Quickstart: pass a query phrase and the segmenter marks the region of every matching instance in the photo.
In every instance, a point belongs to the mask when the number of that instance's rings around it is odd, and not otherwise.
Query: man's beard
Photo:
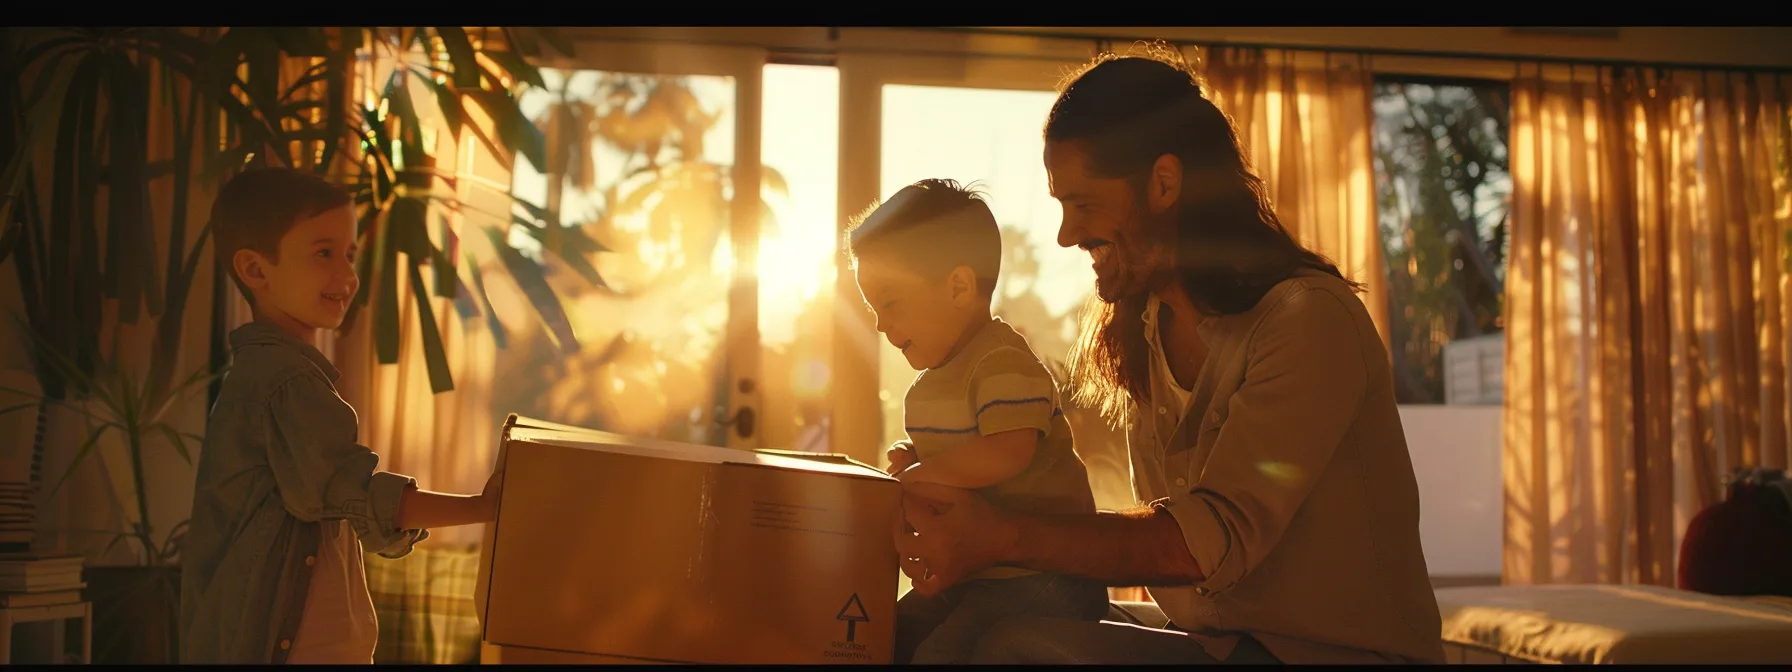
[[[1114,246],[1113,259],[1116,267],[1108,278],[1097,278],[1097,294],[1101,301],[1112,304],[1125,298],[1155,291],[1175,280],[1175,229],[1174,220],[1168,215],[1151,216],[1142,214],[1141,230],[1133,234],[1118,234],[1110,244]]]

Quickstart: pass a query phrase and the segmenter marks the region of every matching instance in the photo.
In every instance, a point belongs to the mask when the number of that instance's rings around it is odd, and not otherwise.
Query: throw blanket
[[[379,624],[379,638],[374,659],[375,664],[477,664],[479,659],[480,626],[472,598],[476,581],[479,556],[477,547],[434,547],[425,542],[404,558],[393,560],[369,554],[366,559],[366,574]]]

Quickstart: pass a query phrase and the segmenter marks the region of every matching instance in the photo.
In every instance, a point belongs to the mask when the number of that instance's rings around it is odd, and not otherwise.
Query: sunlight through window
[[[504,234],[537,257],[583,347],[571,356],[553,349],[533,320],[507,324],[518,331],[501,358],[500,370],[517,374],[498,376],[492,394],[495,408],[556,422],[641,436],[719,445],[726,440],[715,409],[727,406],[726,333],[732,265],[729,236],[736,127],[734,79],[720,76],[682,76],[543,68],[544,87],[527,89],[519,102],[525,116],[543,130],[549,149],[545,171],[520,158],[514,162],[512,224]],[[492,282],[493,304],[536,306],[543,293],[523,286],[515,282]],[[553,249],[547,225],[554,218],[564,227],[561,237],[583,236],[586,241]]]
[[[764,406],[763,444],[769,447],[817,451],[826,449],[832,330],[833,284],[836,278],[839,121],[839,77],[837,67],[770,64],[763,69],[761,160],[764,176],[761,192],[768,216],[762,217],[758,258],[758,317],[764,390],[761,399]]]
[[[1074,248],[1060,248],[1055,241],[1063,210],[1050,195],[1043,163],[1042,125],[1057,95],[1052,92],[899,85],[885,85],[883,91],[880,197],[887,197],[906,185],[925,178],[949,178],[981,187],[1002,230],[1004,253],[994,312],[1022,333],[1062,385],[1067,379],[1064,362],[1074,337],[1077,317],[1095,282],[1088,254]],[[1081,455],[1087,465],[1098,506],[1130,506],[1132,498],[1123,437],[1112,431],[1093,409],[1066,408]],[[915,373],[897,351],[887,347],[880,349],[880,381],[886,443],[903,437],[902,401]]]

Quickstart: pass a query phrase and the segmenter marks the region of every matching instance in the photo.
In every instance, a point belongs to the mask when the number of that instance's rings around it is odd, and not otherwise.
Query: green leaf
[[[608,250],[591,239],[578,227],[567,227],[561,229],[558,245],[549,245],[545,227],[534,226],[525,219],[513,215],[513,222],[521,226],[534,238],[543,243],[543,247],[560,258],[573,270],[594,287],[609,287],[586,256]]]
[[[446,250],[438,249],[432,245],[429,250],[431,255],[430,263],[436,274],[436,296],[452,299],[456,298],[462,285],[459,279],[457,264],[458,256],[453,252],[459,248],[458,237],[446,216],[439,218],[439,230]]]
[[[458,286],[452,300],[457,313],[465,327],[470,327],[473,320],[480,317],[482,313],[475,297],[463,278],[457,274],[452,280]]]
[[[506,27],[501,29],[505,35],[507,44],[511,50],[525,57],[536,57],[540,55],[539,42],[533,33],[527,29],[511,27]]]
[[[179,268],[170,270],[165,309],[157,324],[151,363],[150,394],[160,394],[166,387],[166,380],[179,357],[181,338],[185,325],[184,316],[201,255],[210,238],[212,224],[209,220],[197,233],[196,241]],[[184,238],[184,212],[177,217],[171,217],[171,234],[178,233]],[[178,261],[178,242],[171,237],[169,250],[171,266]],[[176,179],[177,195],[178,189],[185,186],[185,180]],[[225,278],[219,277],[218,282],[229,282]]]
[[[453,81],[456,88],[476,89],[481,87],[480,77],[481,71],[472,45],[463,28],[455,27],[436,27],[432,30],[440,37],[453,67]]]
[[[389,218],[386,224],[380,227],[377,239],[375,268],[377,276],[377,296],[375,300],[373,329],[375,334],[377,361],[382,364],[392,364],[398,362],[400,339],[398,318],[396,241],[391,240],[389,233],[392,228]]]
[[[380,232],[383,228],[383,211],[376,206],[366,206],[366,211],[360,218],[360,237],[359,242],[363,250],[356,262],[356,270],[358,278],[370,278],[374,276],[374,272],[380,259],[378,247]],[[370,282],[362,282],[350,307],[351,312],[358,306],[365,306],[369,301],[372,289]]]
[[[80,59],[61,105],[62,113],[57,124],[55,159],[51,170],[51,204],[47,219],[48,254],[34,290],[41,293],[40,311],[32,315],[38,329],[59,347],[66,347],[75,370],[91,372],[99,339],[104,276],[100,268],[99,225],[94,213],[97,196],[96,108],[105,79],[105,53],[89,50]],[[60,389],[60,382],[44,381],[45,389]],[[87,383],[77,383],[76,393],[85,392]],[[54,377],[60,375],[53,371],[43,371]]]
[[[406,168],[415,167],[411,160],[413,150],[421,149],[421,133],[422,125],[418,118],[407,81],[408,69],[396,68],[389,78],[383,95],[387,103],[388,113],[398,121],[398,138],[403,144],[401,150],[406,160]],[[389,155],[392,151],[388,143],[386,151]]]
[[[388,245],[420,262],[430,257],[433,246],[427,232],[427,203],[418,197],[403,196],[394,199],[390,207],[386,223],[389,232]],[[388,254],[381,261],[392,256]]]
[[[789,192],[788,183],[780,172],[769,166],[761,165],[762,192],[769,192],[781,196],[788,196]]]
[[[16,248],[18,243],[22,236],[24,226],[15,222],[9,217],[5,208],[0,208],[0,226],[6,227],[0,233],[0,263],[4,263]]]
[[[0,216],[0,222],[10,221],[11,204],[23,181],[23,175],[33,153],[25,149],[33,146],[36,135],[33,128],[42,128],[53,118],[47,106],[37,105],[44,89],[51,86],[59,94],[65,94],[70,73],[60,68],[60,62],[69,52],[59,53],[40,64],[30,96],[25,96],[22,84],[24,71],[32,65],[28,54],[21,54],[10,44],[0,50],[0,93],[0,108],[5,112],[0,117],[0,124],[4,124],[5,145],[0,147],[8,154],[7,167],[0,179]]]
[[[148,149],[147,130],[143,125],[148,116],[146,87],[137,69],[123,52],[114,52],[108,60],[108,124],[112,134],[109,146],[112,172],[116,178],[108,188],[108,294],[119,298],[119,319],[126,324],[135,324],[146,301],[151,315],[160,315],[164,307],[160,276],[155,263],[155,256],[144,252],[154,248],[153,222],[149,210],[144,156]]]
[[[444,124],[449,128],[453,137],[458,141],[461,130],[465,123],[466,113],[459,95],[446,84],[438,82],[432,77],[422,76],[434,93],[437,104],[443,117]]]
[[[151,430],[158,431],[165,437],[175,449],[184,462],[190,466],[192,462],[190,454],[182,436],[171,427],[163,423],[158,423],[147,428]]]
[[[495,51],[489,50],[483,53],[509,74],[513,79],[527,83],[532,86],[541,89],[547,88],[539,71],[536,67],[528,63],[521,55],[508,51]]]
[[[198,385],[207,384],[213,380],[223,376],[227,370],[227,366],[217,371],[207,371],[210,367],[208,363],[197,368],[183,381],[166,392],[164,396],[160,397],[161,401],[147,417],[149,422],[159,422],[172,407]]]
[[[135,534],[131,532],[116,532],[110,542],[103,549],[101,555],[103,557],[108,554],[120,543],[129,539],[135,538]]]
[[[322,82],[327,82],[339,69],[336,65],[341,62],[332,55],[325,60],[312,66],[305,74],[288,84],[280,99],[282,101],[293,101],[295,96],[309,87]],[[313,103],[320,106],[324,104],[319,101],[301,98],[289,104],[308,103]]]
[[[474,287],[486,318],[488,329],[493,336],[495,347],[499,349],[506,349],[508,337],[506,329],[497,316],[487,293],[483,277],[483,273],[469,251],[466,255],[467,266],[474,282]]]
[[[516,100],[505,91],[491,91],[479,90],[466,93],[486,111],[496,127],[499,136],[506,146],[522,155],[539,170],[546,167],[546,142],[544,134],[522,112]]]
[[[361,30],[357,28],[342,27],[338,29],[340,38],[332,53],[326,58],[322,75],[325,81],[323,124],[324,143],[318,166],[321,170],[328,171],[334,166],[344,142],[352,142],[349,123],[355,118],[350,111],[349,80],[356,61],[353,44],[360,40]]]
[[[549,337],[563,353],[570,354],[578,351],[579,345],[569,320],[562,307],[556,294],[548,284],[540,266],[524,257],[507,243],[502,232],[494,227],[482,227],[507,270],[517,282],[547,328]]]
[[[532,32],[541,41],[567,58],[575,58],[575,53],[573,43],[554,27],[535,27],[520,29]]]
[[[297,57],[324,57],[330,53],[327,39],[319,28],[307,27],[303,28],[278,28],[271,31],[281,48],[287,55]]]
[[[417,308],[425,361],[432,392],[438,394],[454,389],[452,377],[446,358],[439,325],[433,311],[431,293],[424,283],[419,264],[411,263],[408,268],[414,302]]]
[[[115,422],[106,422],[96,428],[78,449],[67,468],[52,489],[48,497],[53,498],[60,488],[81,464],[94,447],[99,439],[109,430],[115,429],[122,432],[124,428]]]

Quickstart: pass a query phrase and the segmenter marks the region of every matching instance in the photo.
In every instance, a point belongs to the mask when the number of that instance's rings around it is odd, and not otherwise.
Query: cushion
[[[1700,512],[1689,523],[1680,550],[1677,584],[1680,589],[1719,595],[1774,595],[1792,597],[1792,502],[1788,502],[1783,476],[1773,481],[1751,480],[1732,484],[1727,499]]]
[[[379,639],[373,661],[378,664],[466,664],[478,662],[481,627],[472,599],[479,559],[477,547],[432,546],[427,540],[404,557],[394,560],[366,553],[366,574],[379,625]]]
[[[1523,661],[1571,664],[1792,664],[1792,597],[1721,597],[1657,586],[1548,585],[1445,588],[1436,591],[1445,642]]]

